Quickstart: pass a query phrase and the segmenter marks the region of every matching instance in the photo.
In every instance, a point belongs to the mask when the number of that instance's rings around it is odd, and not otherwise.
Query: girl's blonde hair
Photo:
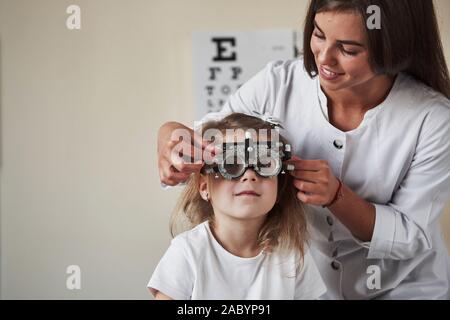
[[[308,237],[306,215],[306,208],[297,197],[297,192],[293,184],[293,177],[288,173],[278,175],[278,194],[276,203],[272,209],[268,212],[267,217],[259,233],[258,240],[258,244],[265,250],[272,250],[276,248],[283,250],[296,250],[300,253],[300,257],[303,257]],[[204,200],[200,195],[199,189],[200,173],[196,173],[190,177],[180,197],[170,220],[170,229],[172,236],[183,231],[191,229],[205,221],[213,222],[214,212],[211,203]],[[259,118],[240,113],[234,113],[219,121],[212,121],[203,125],[203,132],[209,129],[216,129],[224,133],[226,129],[239,129],[248,130],[253,129],[257,131],[261,129],[265,129],[269,132],[273,128],[271,124],[264,121]],[[286,139],[280,135],[280,141],[286,144]],[[215,178],[210,175],[207,182],[212,182]]]

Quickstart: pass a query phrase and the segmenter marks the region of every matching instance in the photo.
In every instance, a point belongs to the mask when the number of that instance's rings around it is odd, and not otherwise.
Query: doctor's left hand
[[[295,169],[289,173],[294,177],[294,185],[298,191],[297,196],[299,200],[306,204],[322,206],[327,206],[334,200],[339,188],[339,180],[334,175],[327,161],[323,160],[303,160],[295,156],[286,163],[294,165]]]

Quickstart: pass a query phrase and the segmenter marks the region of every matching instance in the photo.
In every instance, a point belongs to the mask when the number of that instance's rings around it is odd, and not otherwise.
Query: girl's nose
[[[258,177],[256,173],[253,169],[246,169],[246,170],[241,178],[241,182],[244,182],[249,180],[251,181],[255,181],[259,178]]]

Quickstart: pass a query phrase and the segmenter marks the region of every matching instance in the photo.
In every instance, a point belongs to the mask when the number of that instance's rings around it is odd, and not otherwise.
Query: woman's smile
[[[319,67],[320,75],[324,80],[332,81],[337,79],[341,77],[344,74],[341,74],[334,72],[331,71],[322,66]]]

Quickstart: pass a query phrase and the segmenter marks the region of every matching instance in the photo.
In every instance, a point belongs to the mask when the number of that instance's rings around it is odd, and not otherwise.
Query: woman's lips
[[[328,69],[323,67],[324,66],[320,66],[319,70],[321,77],[327,80],[335,80],[344,74],[334,72]]]
[[[255,192],[256,191],[247,190],[245,191],[243,191],[236,194],[236,196],[255,196],[259,197],[261,195]]]

